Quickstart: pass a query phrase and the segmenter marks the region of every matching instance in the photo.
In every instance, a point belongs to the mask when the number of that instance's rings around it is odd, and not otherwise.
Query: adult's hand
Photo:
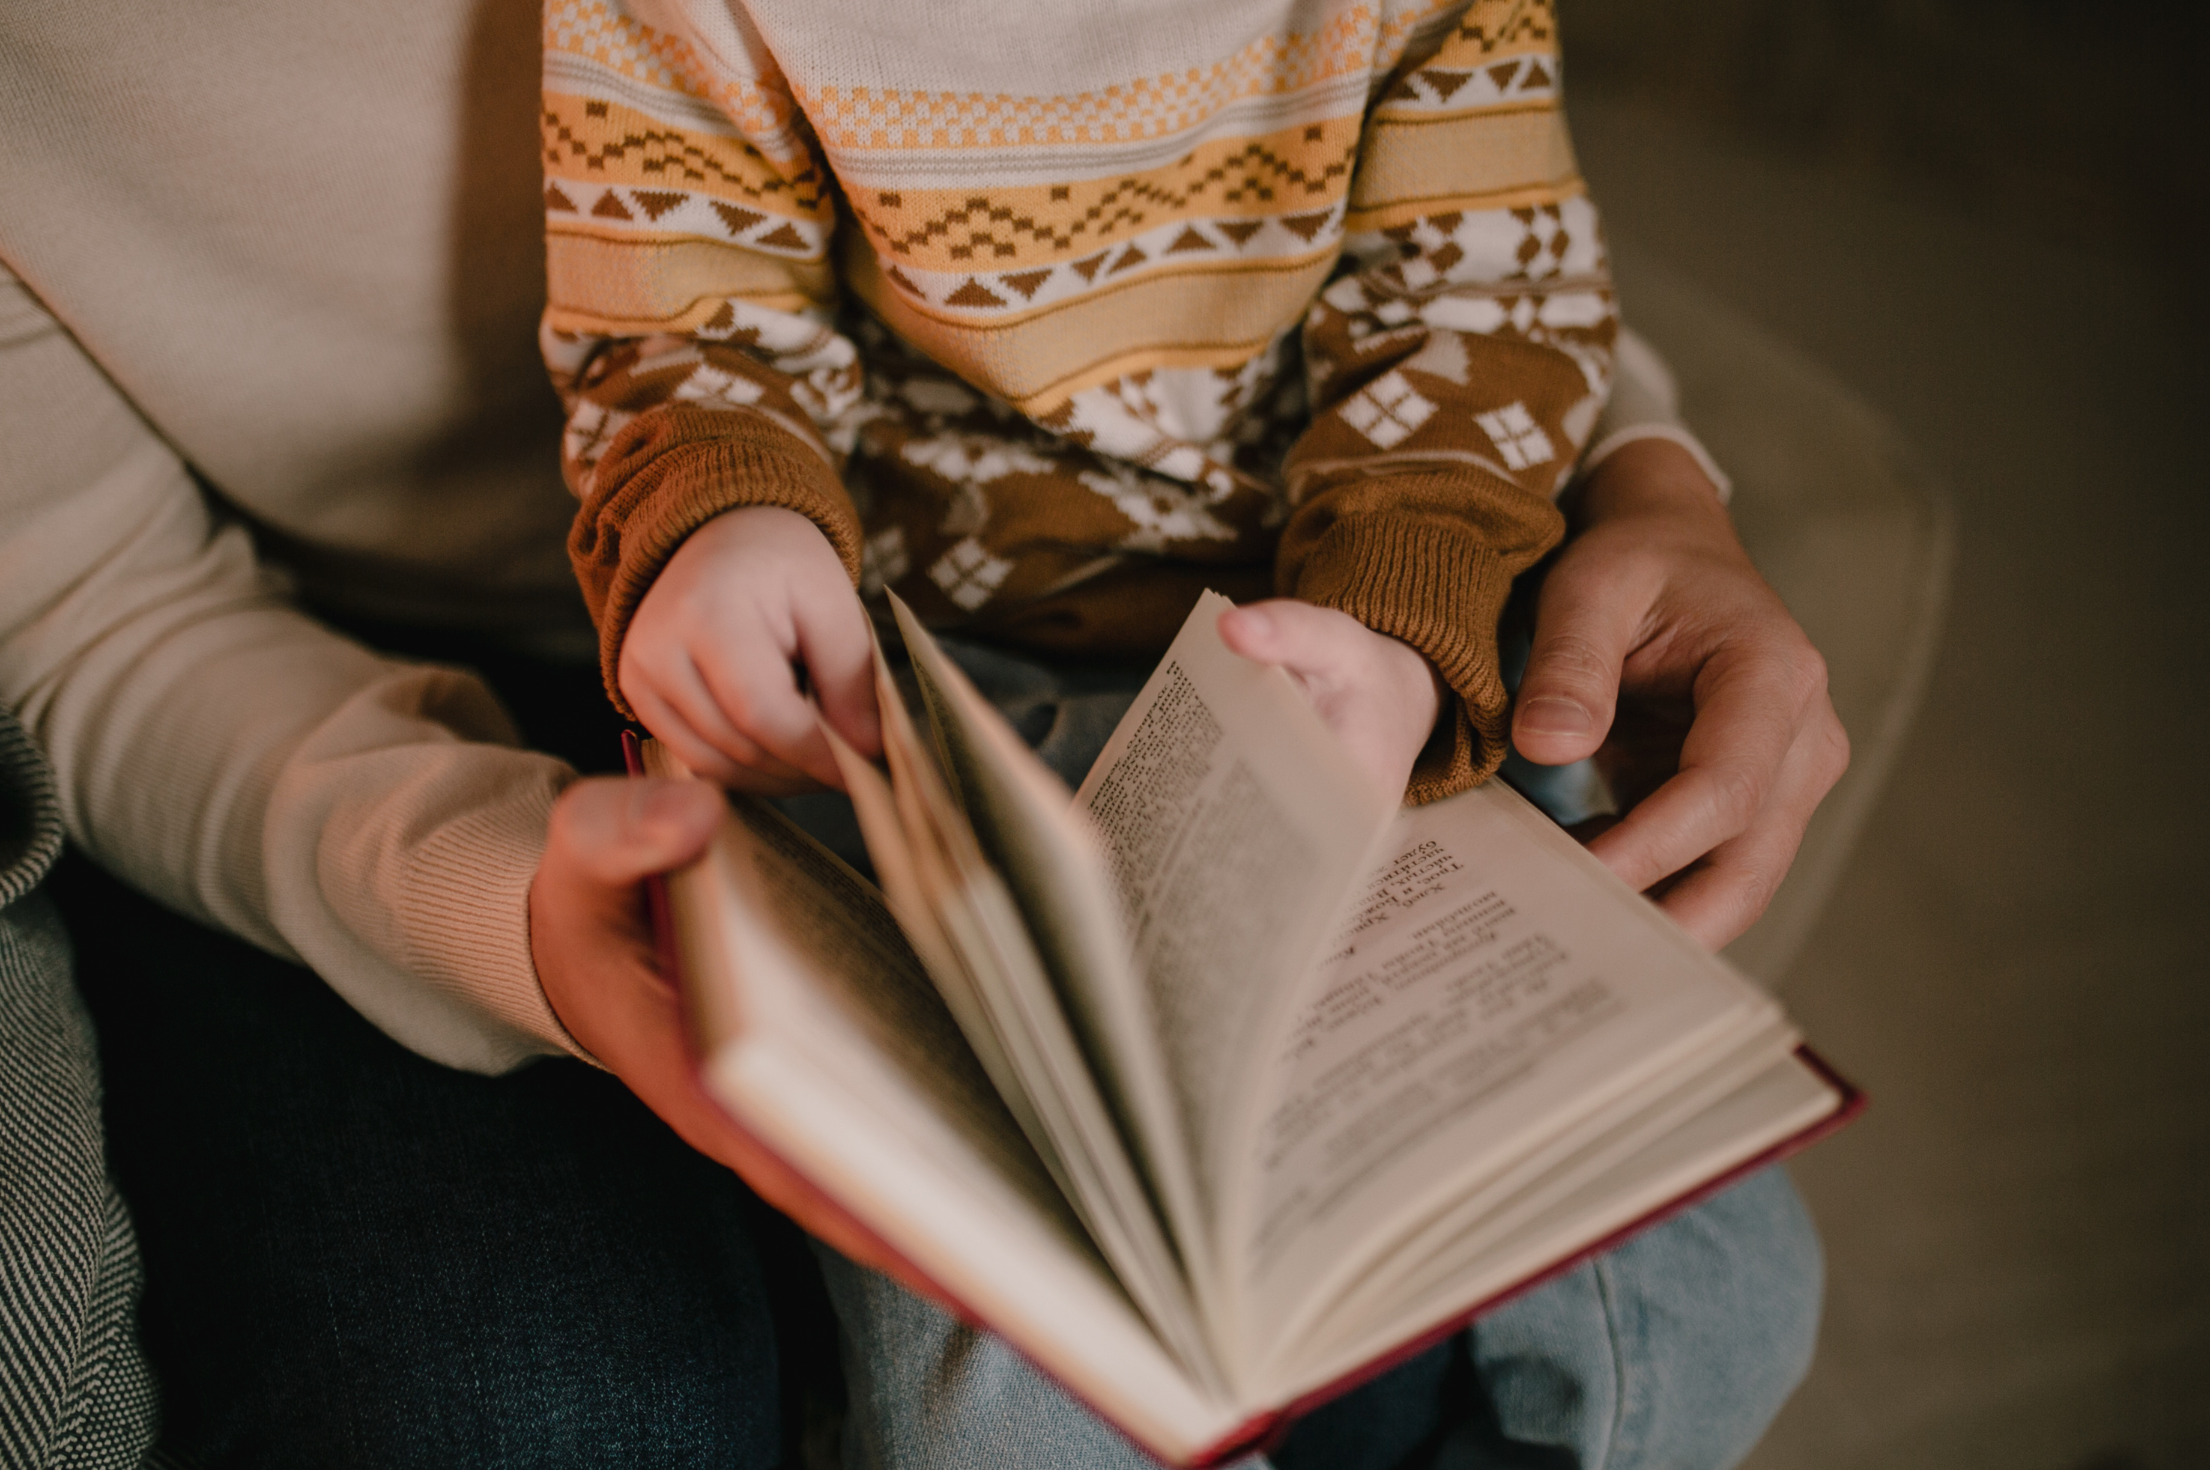
[[[1531,659],[1514,708],[1513,742],[1523,756],[1546,765],[1594,757],[1628,807],[1622,819],[1590,841],[1590,850],[1637,890],[1648,890],[1686,931],[1714,950],[1740,934],[1761,914],[1785,875],[1815,807],[1847,767],[1849,743],[1828,696],[1825,662],[1748,559],[1713,486],[1687,452],[1665,440],[1647,440],[1625,446],[1592,474],[1574,514],[1575,530],[1539,593]]]
[[[740,1131],[698,1085],[683,1038],[678,995],[659,967],[642,883],[647,877],[683,867],[703,855],[724,811],[722,794],[703,781],[597,778],[578,781],[555,803],[546,848],[529,895],[532,953],[545,994],[568,1032],[690,1145],[742,1175],[761,1198],[846,1255],[931,1293],[843,1219],[815,1207],[809,1188],[780,1160]]]

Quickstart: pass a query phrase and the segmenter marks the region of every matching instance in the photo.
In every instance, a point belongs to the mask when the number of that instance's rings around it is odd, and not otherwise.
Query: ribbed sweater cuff
[[[1349,614],[1371,629],[1402,640],[1429,659],[1458,698],[1442,720],[1449,738],[1433,743],[1413,772],[1406,799],[1416,804],[1455,794],[1490,776],[1502,762],[1508,742],[1508,698],[1498,668],[1497,627],[1512,580],[1512,571],[1472,526],[1441,517],[1374,517],[1344,518],[1329,528],[1303,561],[1293,595]]]
[[[636,718],[621,695],[617,680],[622,644],[634,613],[668,559],[691,532],[723,512],[757,505],[790,509],[814,522],[834,547],[856,585],[860,567],[860,531],[855,513],[833,470],[812,449],[768,421],[721,414],[669,414],[643,441],[609,454],[599,467],[599,483],[580,509],[569,540],[570,557],[599,632],[602,673],[609,696],[625,717]]]
[[[537,980],[529,920],[529,891],[543,852],[551,803],[562,785],[559,780],[524,780],[507,793],[443,826],[414,850],[408,941],[404,955],[413,971],[536,1040],[545,1048],[600,1065],[564,1027]]]

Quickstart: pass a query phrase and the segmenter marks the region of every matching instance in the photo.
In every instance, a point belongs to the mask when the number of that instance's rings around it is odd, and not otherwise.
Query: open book
[[[687,1000],[704,1088],[837,1211],[1153,1453],[1175,1464],[1213,1463],[1262,1443],[1293,1416],[1495,1304],[1847,1120],[1861,1099],[1808,1052],[1773,1000],[1706,953],[1501,782],[1413,810],[1370,788],[1285,674],[1229,653],[1213,629],[1226,600],[1206,596],[1072,798],[903,607],[896,609],[920,692],[925,739],[878,656],[886,770],[834,742],[880,891],[766,805],[739,796],[706,859],[665,881],[665,936]],[[646,747],[646,768],[673,771],[665,753]]]

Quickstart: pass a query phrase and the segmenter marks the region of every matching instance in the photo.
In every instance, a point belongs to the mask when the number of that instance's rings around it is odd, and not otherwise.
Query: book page
[[[1778,1024],[1746,1036],[1706,1063],[1665,1072],[1626,1092],[1514,1162],[1494,1178],[1474,1186],[1398,1240],[1363,1271],[1336,1276],[1326,1295],[1311,1296],[1279,1334],[1286,1358],[1310,1355],[1316,1345],[1400,1319],[1405,1312],[1419,1310],[1436,1284],[1592,1182],[1614,1176],[1728,1098],[1791,1058],[1799,1041],[1791,1026]]]
[[[1120,1128],[1171,1229],[1190,1278],[1210,1272],[1209,1243],[1162,1053],[1158,1028],[1140,985],[1100,843],[1064,785],[1022,741],[893,593],[894,609],[950,780],[988,858],[1013,893],[1095,1077],[1103,1084]]]
[[[1735,1048],[1762,1037],[1755,1067],[1767,1066],[1795,1043],[1771,1001],[1704,952],[1507,787],[1494,783],[1401,815],[1332,951],[1303,985],[1298,1020],[1264,1087],[1269,1102],[1246,1159],[1238,1215],[1250,1340],[1270,1340],[1436,1214],[1545,1163],[1545,1154],[1576,1147],[1576,1129],[1607,1127],[1606,1110],[1647,1087],[1652,1107]]]
[[[1053,1229],[1086,1240],[1062,1194],[973,1054],[891,914],[869,884],[774,809],[746,795],[730,794],[729,813],[704,863],[667,880],[695,1033],[706,1051],[750,1029],[786,1032],[824,1027],[854,1043],[854,1065],[889,1067],[901,1088],[920,1095]],[[646,746],[647,769],[669,774],[664,750]]]
[[[1076,798],[1103,839],[1184,1128],[1204,1210],[1217,1237],[1223,1180],[1238,1167],[1259,1072],[1268,1065],[1301,981],[1351,890],[1394,801],[1372,790],[1283,671],[1243,660],[1222,645],[1214,626],[1228,600],[1207,593],[1099,757]]]
[[[1070,1188],[1064,1169],[980,994],[979,986],[947,931],[944,917],[930,895],[941,885],[932,865],[908,837],[890,782],[822,719],[819,724],[840,770],[888,906],[983,1069],[1063,1191]]]
[[[865,835],[895,909],[915,936],[922,957],[1017,1118],[1126,1287],[1168,1345],[1202,1381],[1218,1384],[1218,1354],[1204,1332],[1183,1263],[1083,1051],[1022,914],[1000,873],[986,861],[969,821],[946,790],[932,754],[922,745],[877,649],[877,683],[886,756],[892,778],[886,795],[881,775],[834,740]]]
[[[667,880],[685,993],[702,1051],[702,1082],[741,1124],[829,1200],[1102,1411],[1164,1455],[1187,1455],[1221,1437],[1247,1414],[1186,1371],[1146,1323],[996,1094],[884,907],[866,883],[769,807],[740,797],[704,860]]]

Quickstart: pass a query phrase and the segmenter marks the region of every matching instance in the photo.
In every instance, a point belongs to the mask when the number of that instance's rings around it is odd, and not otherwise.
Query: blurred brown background
[[[1807,356],[1887,418],[1953,495],[1958,539],[1947,621],[1923,708],[1836,892],[1782,988],[1805,1027],[1875,1095],[1869,1117],[1795,1166],[1828,1239],[1831,1292],[1813,1377],[1750,1463],[1758,1470],[1917,1466],[2028,1470],[2173,1470],[2210,1464],[2210,888],[2200,767],[2210,695],[2210,483],[2202,447],[2210,373],[2204,366],[2210,22],[2194,6],[2066,0],[1713,0],[1689,10],[1612,0],[1563,0],[1574,134],[1620,255],[1630,322],[1636,259],[1669,271]]]

